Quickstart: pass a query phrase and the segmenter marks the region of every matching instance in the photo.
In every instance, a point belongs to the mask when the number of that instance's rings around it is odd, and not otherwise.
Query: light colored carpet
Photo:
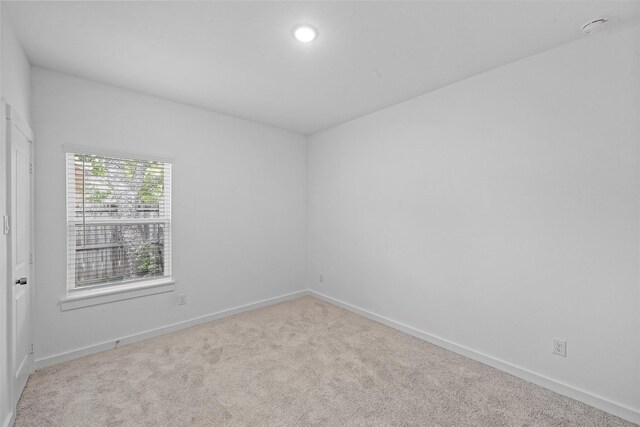
[[[298,299],[216,321],[37,371],[30,379],[18,406],[16,426],[214,426],[218,425],[241,426],[359,426],[629,426],[633,425],[613,416],[311,297]]]

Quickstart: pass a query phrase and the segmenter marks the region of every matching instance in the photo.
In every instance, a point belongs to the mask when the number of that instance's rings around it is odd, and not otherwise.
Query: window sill
[[[70,292],[65,297],[61,298],[59,303],[61,311],[66,311],[91,306],[156,294],[170,292],[175,290],[175,282],[169,277],[160,279],[122,285],[118,285],[105,288]]]

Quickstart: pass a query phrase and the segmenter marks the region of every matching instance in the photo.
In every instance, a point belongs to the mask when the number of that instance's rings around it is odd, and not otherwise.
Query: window
[[[154,281],[171,278],[171,164],[167,162],[135,158],[131,156],[95,154],[75,150],[66,154],[67,194],[67,271],[68,291],[87,290]]]

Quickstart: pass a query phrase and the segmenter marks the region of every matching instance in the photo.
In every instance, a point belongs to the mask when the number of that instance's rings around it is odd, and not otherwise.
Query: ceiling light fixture
[[[312,41],[318,37],[318,31],[312,26],[304,24],[305,25],[299,25],[293,28],[292,32],[294,37],[300,42],[307,43]]]

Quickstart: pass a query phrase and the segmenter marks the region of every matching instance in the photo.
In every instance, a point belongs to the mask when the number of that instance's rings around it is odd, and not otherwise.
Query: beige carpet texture
[[[15,427],[36,426],[392,426],[630,426],[634,424],[352,313],[312,297],[304,297],[215,321],[36,371],[30,379],[19,403]]]

